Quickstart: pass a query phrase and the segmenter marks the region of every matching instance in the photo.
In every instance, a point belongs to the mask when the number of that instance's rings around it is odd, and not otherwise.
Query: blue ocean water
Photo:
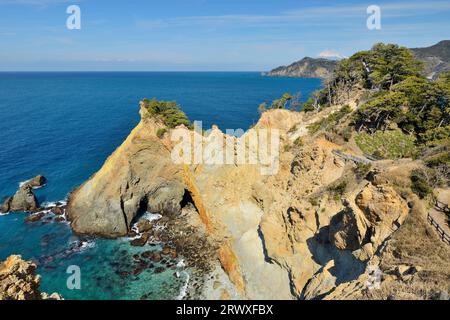
[[[35,191],[40,202],[63,200],[73,188],[79,185],[99,169],[107,157],[126,137],[139,120],[138,102],[145,97],[177,101],[191,120],[201,120],[205,129],[215,124],[224,129],[246,129],[258,120],[257,106],[262,102],[270,102],[286,92],[294,93],[301,92],[304,99],[321,85],[320,79],[278,78],[263,77],[254,72],[220,72],[198,73],[194,72],[103,73],[0,73],[0,198],[14,193],[20,182],[42,173],[49,179],[46,187]],[[183,277],[174,279],[172,271],[155,274],[150,271],[131,277],[122,277],[117,274],[118,269],[126,267],[133,254],[141,250],[129,246],[128,242],[122,239],[112,241],[100,240],[85,243],[87,247],[79,252],[67,254],[78,240],[70,231],[68,225],[48,222],[31,225],[23,224],[24,214],[12,214],[0,217],[0,261],[14,253],[39,262],[38,272],[42,275],[43,290],[60,292],[68,299],[138,299],[144,295],[150,299],[166,299],[175,298],[184,283]],[[83,265],[83,287],[81,291],[67,289],[66,282],[68,276],[65,271],[69,264]]]

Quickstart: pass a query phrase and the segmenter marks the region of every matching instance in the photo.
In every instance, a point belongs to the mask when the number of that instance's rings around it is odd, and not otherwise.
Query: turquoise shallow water
[[[145,97],[178,101],[191,120],[202,120],[206,129],[215,124],[224,129],[246,129],[258,119],[257,107],[261,102],[274,100],[285,92],[300,92],[305,97],[320,86],[320,79],[263,78],[257,73],[185,73],[0,73],[0,198],[14,193],[20,182],[41,173],[48,178],[48,186],[35,191],[40,201],[56,201],[64,199],[70,191],[99,169],[106,158],[124,139],[139,120],[138,101]],[[125,239],[113,240],[79,239],[72,234],[67,224],[50,222],[31,224],[24,224],[24,214],[0,215],[0,261],[12,254],[21,254],[27,259],[34,259],[38,264],[38,271],[42,276],[42,289],[51,292],[56,291],[71,299],[172,299],[177,297],[185,282],[184,272],[179,279],[173,274],[181,269],[168,269],[160,274],[154,272],[157,265],[136,276],[119,274],[132,271],[135,265],[132,255],[150,248],[132,248]],[[82,273],[82,290],[69,290],[66,285],[67,275],[66,270],[69,265],[79,265]],[[79,243],[83,243],[83,249],[78,248]]]

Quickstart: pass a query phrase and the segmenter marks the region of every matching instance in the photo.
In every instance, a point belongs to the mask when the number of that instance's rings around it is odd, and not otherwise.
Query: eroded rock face
[[[385,186],[350,184],[347,191],[348,203],[344,204],[333,195],[327,193],[327,187],[345,176],[351,169],[348,164],[332,152],[341,147],[321,137],[316,138],[279,155],[279,171],[270,177],[262,175],[260,165],[212,165],[202,164],[186,166],[175,165],[171,159],[172,142],[156,137],[156,131],[162,126],[149,119],[143,119],[127,139],[107,160],[101,170],[71,195],[68,206],[68,215],[74,229],[77,233],[114,237],[129,235],[131,223],[138,213],[145,209],[167,217],[178,212],[188,190],[200,219],[205,227],[208,239],[213,239],[218,248],[217,256],[240,298],[248,299],[283,299],[302,298],[315,299],[328,293],[339,283],[353,280],[363,273],[365,263],[408,212],[401,199],[392,188]],[[292,144],[298,136],[296,132],[286,132],[295,124],[304,120],[312,123],[318,119],[302,119],[306,115],[283,110],[265,112],[256,128],[280,129],[284,143]],[[205,148],[213,141],[225,137],[218,129],[214,129],[209,137],[200,138]],[[211,160],[219,153],[212,151],[206,159]],[[141,245],[146,239],[135,240],[135,245]],[[232,140],[243,142],[245,135]],[[302,124],[298,130],[303,135]],[[396,208],[392,213],[390,207]]]
[[[305,288],[303,295],[303,299],[309,300],[319,298],[325,295],[335,288],[336,284],[336,278],[330,273],[330,269],[334,267],[334,261],[331,261],[318,273],[311,279]]]
[[[36,264],[22,260],[20,256],[12,255],[5,261],[0,264],[0,300],[40,300],[44,299],[55,300],[61,300],[62,298],[57,294],[48,295],[48,294],[40,292],[39,288],[40,284],[40,277],[36,273]]]
[[[367,260],[371,258],[379,246],[396,230],[402,225],[408,214],[409,210],[406,200],[402,199],[393,188],[387,185],[374,185],[369,183],[358,193],[353,202],[352,199],[347,200],[347,207],[333,218],[330,227],[330,242],[334,244],[338,249],[354,251],[355,255],[362,260]]]
[[[338,249],[343,250],[349,250],[353,251],[359,249],[362,241],[360,231],[357,224],[356,217],[352,211],[348,207],[342,211],[332,218],[329,229],[330,242],[334,244]]]
[[[356,197],[356,203],[361,210],[363,211],[365,216],[371,224],[379,229],[376,235],[378,241],[384,240],[388,234],[390,234],[400,226],[404,222],[409,210],[406,201],[400,197],[396,191],[391,186],[383,185],[375,186],[370,184]]]
[[[14,196],[11,202],[11,206],[10,210],[13,211],[33,211],[37,210],[39,206],[38,203],[37,199],[32,190],[32,187],[28,185],[25,185],[19,189]]]

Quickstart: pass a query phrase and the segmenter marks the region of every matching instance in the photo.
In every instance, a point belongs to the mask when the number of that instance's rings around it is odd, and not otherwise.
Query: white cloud
[[[341,59],[346,57],[344,56],[339,53],[331,51],[324,51],[320,53],[319,52],[318,56],[324,58],[336,58]]]
[[[238,14],[207,16],[196,16],[176,17],[163,19],[141,20],[137,21],[137,25],[141,27],[148,28],[182,27],[193,26],[235,26],[239,25],[256,26],[288,24],[295,24],[310,23],[314,20],[319,20],[323,25],[323,19],[329,19],[330,24],[333,17],[339,19],[346,18],[363,18],[367,16],[366,8],[369,6],[360,4],[349,6],[335,5],[316,7],[288,11],[277,15],[244,15]],[[450,2],[446,1],[429,1],[425,2],[411,1],[407,1],[397,3],[380,5],[383,17],[388,18],[410,16],[417,16],[430,13],[437,13],[450,10]]]

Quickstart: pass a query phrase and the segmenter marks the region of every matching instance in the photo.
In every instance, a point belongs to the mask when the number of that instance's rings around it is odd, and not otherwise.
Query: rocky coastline
[[[58,293],[49,294],[40,291],[40,278],[36,273],[36,266],[34,263],[22,260],[21,256],[13,256],[0,263],[0,300],[62,300],[62,297]]]
[[[156,238],[172,244],[172,249],[186,257],[193,264],[206,260],[208,265],[196,265],[207,275],[202,282],[203,292],[210,290],[206,297],[245,299],[324,299],[328,297],[343,298],[336,295],[346,285],[366,279],[386,254],[382,250],[407,220],[410,212],[410,180],[401,178],[422,164],[418,161],[407,159],[400,161],[375,161],[365,174],[357,173],[358,164],[339,155],[348,154],[364,157],[357,147],[327,135],[308,136],[308,126],[340,110],[341,104],[313,114],[283,110],[271,110],[263,113],[254,130],[265,128],[281,130],[283,143],[280,158],[280,171],[274,176],[262,176],[259,165],[175,165],[169,157],[174,145],[169,139],[170,130],[160,138],[156,133],[165,126],[157,118],[148,117],[141,103],[141,121],[125,141],[108,159],[100,170],[89,180],[71,194],[68,205],[68,216],[76,233],[111,238],[134,234],[134,223],[140,224],[139,213],[148,209],[163,216],[160,223],[167,226],[164,230],[147,226],[141,236],[133,241],[135,245],[142,245]],[[206,148],[216,140],[228,137],[214,127],[208,136],[198,137]],[[353,295],[362,298],[368,294],[367,287],[363,286]],[[354,95],[346,103],[354,108],[360,96]],[[186,127],[182,126],[171,130],[181,130],[196,135]],[[303,144],[298,146],[294,143],[302,138]],[[238,139],[246,139],[248,133]],[[213,292],[212,287],[221,288]]]
[[[262,176],[259,165],[224,166],[208,165],[183,166],[173,164],[169,156],[173,145],[166,135],[160,139],[156,133],[164,124],[146,115],[141,105],[142,121],[92,178],[71,193],[67,204],[59,203],[47,208],[40,208],[29,184],[22,185],[12,200],[32,213],[25,219],[27,223],[67,219],[75,233],[82,237],[120,238],[127,237],[131,245],[145,250],[135,255],[129,269],[116,271],[121,277],[136,276],[149,268],[155,273],[173,269],[173,277],[183,277],[183,267],[195,271],[187,275],[181,299],[363,299],[375,296],[366,286],[373,269],[382,270],[382,285],[390,287],[409,281],[415,281],[426,274],[426,264],[385,264],[394,253],[384,248],[391,248],[398,230],[411,219],[411,211],[419,211],[414,218],[425,223],[420,203],[409,190],[411,182],[403,177],[422,164],[412,159],[375,161],[365,174],[355,173],[358,165],[340,155],[354,154],[356,158],[363,156],[357,148],[324,134],[308,137],[306,127],[342,108],[337,106],[312,115],[284,110],[272,110],[264,113],[255,128],[276,128],[282,131],[283,151],[280,155],[280,172],[272,176]],[[202,137],[205,147],[217,138],[227,138],[216,127],[208,137]],[[183,126],[176,129],[196,134]],[[300,147],[294,143],[300,138],[304,141]],[[432,246],[443,246],[437,240]],[[10,198],[4,206],[12,204]]]
[[[175,102],[144,99],[140,104],[140,122],[93,176],[69,194],[67,205],[57,205],[47,211],[67,218],[74,233],[82,238],[127,239],[132,247],[143,248],[130,262],[120,266],[116,273],[125,279],[152,268],[156,274],[172,269],[174,277],[186,277],[179,299],[308,299],[433,299],[448,292],[450,273],[450,247],[442,241],[428,223],[429,210],[436,193],[448,193],[448,136],[441,127],[428,129],[430,141],[440,147],[429,149],[427,144],[414,143],[411,153],[397,152],[414,139],[424,139],[424,135],[418,134],[424,123],[417,123],[416,137],[406,133],[401,120],[415,118],[415,111],[409,104],[422,97],[421,89],[405,94],[396,90],[419,86],[426,88],[436,87],[436,102],[448,96],[448,77],[433,83],[419,75],[420,70],[408,49],[393,45],[377,44],[371,51],[362,53],[379,72],[371,71],[359,52],[344,62],[330,84],[305,103],[301,112],[275,107],[262,111],[259,121],[240,137],[225,134],[214,126],[207,132],[193,131],[187,118]],[[225,140],[233,159],[241,152],[250,160],[256,152],[253,137],[263,136],[263,132],[279,137],[275,155],[276,169],[267,174],[272,164],[250,161],[217,164],[216,159],[224,154]],[[28,222],[47,221],[32,191],[35,185],[30,182],[21,186],[15,195],[5,201],[1,211],[30,211]],[[405,59],[404,66],[412,74],[400,83],[386,82],[386,77],[376,77],[387,60],[382,58],[381,68],[379,55],[391,57],[393,51]],[[199,154],[203,161],[186,163],[174,161],[173,155]],[[174,137],[188,137],[196,143],[186,151]],[[437,104],[423,116],[430,118],[441,105]],[[183,267],[195,270],[190,275]],[[397,106],[397,94],[403,98]],[[395,117],[401,108],[402,117]],[[381,118],[380,111],[388,113]],[[120,255],[128,256],[125,249]]]

